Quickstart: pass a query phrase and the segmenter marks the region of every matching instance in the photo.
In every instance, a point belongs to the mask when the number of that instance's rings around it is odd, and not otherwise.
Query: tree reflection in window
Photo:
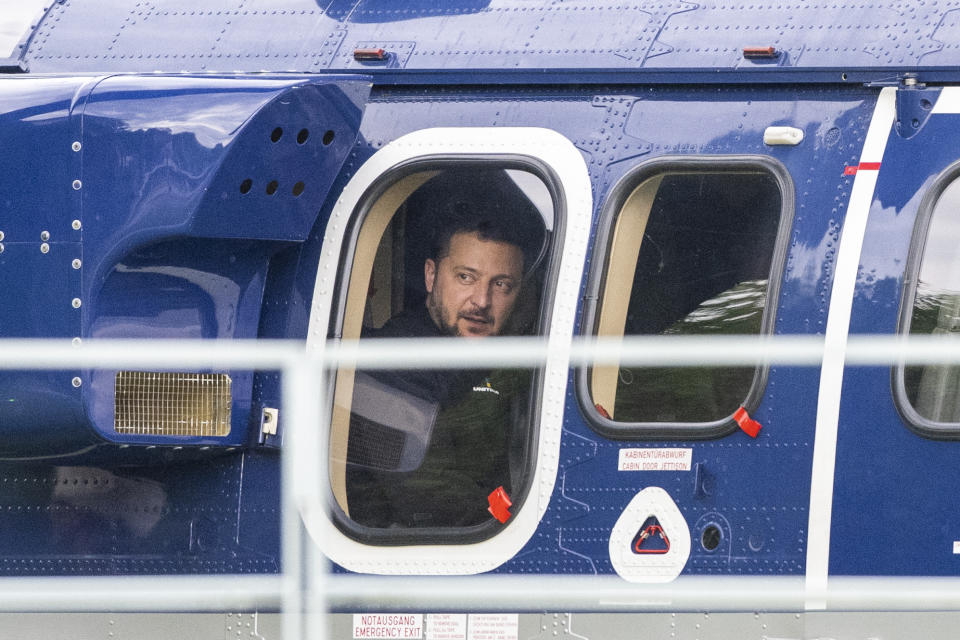
[[[954,181],[942,193],[933,211],[922,247],[922,255],[909,328],[910,335],[933,335],[947,337],[960,337],[960,253],[957,249],[960,239],[960,181]],[[905,366],[904,383],[908,400],[921,417],[932,422],[949,423],[960,423],[960,367],[954,364]]]
[[[598,335],[685,335],[758,334],[762,332],[769,278],[780,225],[782,201],[778,180],[765,171],[693,171],[664,173],[643,180],[626,200],[613,229],[597,324]],[[757,375],[755,367],[598,367],[592,371],[591,388],[597,412],[619,423],[708,423],[726,420],[744,403]]]

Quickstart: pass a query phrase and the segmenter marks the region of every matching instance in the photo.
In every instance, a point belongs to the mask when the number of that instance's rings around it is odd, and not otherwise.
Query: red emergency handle
[[[641,554],[664,554],[668,552],[670,548],[670,543],[668,538],[660,525],[652,524],[647,527],[639,536],[634,546],[634,552]],[[643,542],[654,535],[659,535],[663,540],[665,544],[665,548],[649,549],[645,549],[641,548]]]

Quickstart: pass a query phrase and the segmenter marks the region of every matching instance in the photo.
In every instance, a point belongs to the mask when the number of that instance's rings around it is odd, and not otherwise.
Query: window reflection
[[[636,187],[619,210],[608,252],[596,328],[598,335],[612,337],[627,335],[754,335],[762,332],[769,277],[781,218],[782,198],[776,178],[764,171],[691,171],[668,172],[648,178]],[[707,423],[725,420],[745,402],[757,373],[754,367],[629,367],[609,366],[592,369],[590,383],[592,403],[600,415],[621,423]]]
[[[957,250],[960,238],[960,182],[954,181],[942,193],[933,211],[922,250],[920,269],[910,322],[910,335],[934,335],[946,337],[960,337],[960,254]],[[904,381],[908,399],[918,413],[925,419],[936,422],[960,422],[960,366],[948,365],[906,366],[904,372]]]

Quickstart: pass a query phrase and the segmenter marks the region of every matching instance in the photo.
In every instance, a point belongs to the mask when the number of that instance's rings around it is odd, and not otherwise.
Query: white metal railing
[[[760,362],[819,367],[825,356],[853,365],[960,363],[960,341],[941,337],[850,336],[843,353],[826,352],[822,336],[739,337],[633,337],[621,339],[575,339],[558,347],[538,338],[495,338],[455,341],[456,358],[450,358],[452,339],[385,340],[332,343],[308,354],[297,341],[86,341],[80,346],[57,340],[0,340],[0,369],[161,369],[208,368],[278,370],[283,373],[284,443],[282,459],[282,574],[278,576],[163,576],[0,578],[0,611],[211,611],[283,609],[285,639],[323,636],[322,612],[329,608],[540,611],[547,610],[621,611],[803,611],[810,599],[824,601],[831,610],[960,610],[960,578],[830,578],[827,588],[811,594],[802,577],[683,577],[668,585],[635,585],[613,577],[573,576],[497,576],[406,578],[332,575],[304,527],[301,512],[326,508],[327,482],[323,371],[345,361],[365,369],[448,368],[498,366],[536,366],[560,349],[572,368],[596,364],[701,366],[708,365],[754,365]]]

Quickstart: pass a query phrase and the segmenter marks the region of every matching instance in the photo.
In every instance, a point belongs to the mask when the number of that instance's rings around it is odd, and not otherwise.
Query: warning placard
[[[518,634],[519,618],[518,614],[470,614],[468,621],[468,640],[517,640]]]
[[[692,448],[624,448],[619,450],[618,471],[690,471],[692,463]]]
[[[425,633],[425,640],[466,640],[467,630],[467,614],[429,614],[426,616]]]
[[[423,614],[353,614],[353,639],[389,639],[398,638],[421,639],[423,635]]]

